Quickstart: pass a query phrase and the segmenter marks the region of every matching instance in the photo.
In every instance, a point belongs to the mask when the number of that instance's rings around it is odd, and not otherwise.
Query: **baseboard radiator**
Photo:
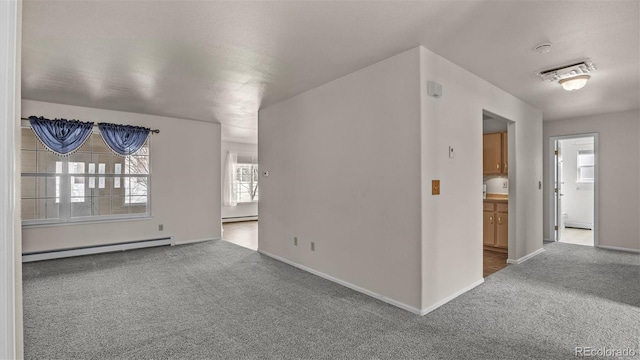
[[[22,258],[23,263],[61,258],[87,255],[113,252],[162,246],[168,246],[173,245],[173,240],[169,237],[165,238],[162,238],[136,241],[101,245],[95,246],[79,247],[56,250],[37,252],[23,253]]]
[[[582,222],[570,221],[565,221],[564,226],[567,228],[575,228],[592,230],[593,228],[593,223]]]
[[[251,221],[258,220],[258,216],[256,215],[249,215],[251,216],[232,217],[222,218],[222,223],[239,222],[247,221]]]

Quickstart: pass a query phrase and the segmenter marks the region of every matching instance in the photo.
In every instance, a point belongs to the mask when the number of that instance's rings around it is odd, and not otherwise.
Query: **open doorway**
[[[259,178],[257,144],[231,142],[223,140],[221,149],[222,159],[222,205],[221,209],[222,231],[222,240],[253,250],[258,250],[258,222]]]
[[[510,238],[510,229],[509,222],[510,214],[513,210],[509,210],[509,185],[510,159],[514,159],[515,146],[513,139],[513,127],[515,123],[490,112],[483,111],[483,278],[507,266]]]
[[[589,246],[597,246],[597,209],[596,205],[597,197],[597,148],[597,134],[584,134],[550,138],[551,149],[550,154],[552,158],[550,162],[553,168],[551,172],[552,206],[550,224],[552,224],[550,239],[561,242]]]

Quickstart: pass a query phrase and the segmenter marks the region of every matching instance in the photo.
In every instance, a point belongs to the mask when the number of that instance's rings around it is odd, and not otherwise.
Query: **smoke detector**
[[[535,51],[541,54],[544,54],[550,52],[551,49],[553,44],[551,43],[542,43],[537,45],[532,49]]]
[[[594,71],[597,69],[589,59],[583,61],[569,65],[538,72],[536,73],[540,78],[541,80],[550,82],[557,81],[562,85],[564,89],[570,91],[577,90],[583,87],[590,78],[589,73]]]

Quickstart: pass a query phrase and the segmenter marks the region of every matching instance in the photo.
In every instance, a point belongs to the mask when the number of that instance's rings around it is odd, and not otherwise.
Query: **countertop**
[[[498,194],[488,193],[486,197],[487,198],[483,200],[486,202],[494,202],[507,203],[508,201],[508,195],[506,194]]]

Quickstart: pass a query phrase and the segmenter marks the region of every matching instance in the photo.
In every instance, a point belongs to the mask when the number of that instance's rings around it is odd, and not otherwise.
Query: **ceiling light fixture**
[[[581,62],[535,73],[541,78],[541,80],[550,82],[557,81],[562,85],[565,90],[572,91],[580,89],[585,86],[590,77],[589,73],[596,70],[596,68],[590,60],[586,60]]]
[[[586,84],[590,77],[589,75],[580,75],[578,76],[572,77],[559,80],[559,82],[565,90],[570,91],[574,91],[583,88]]]

